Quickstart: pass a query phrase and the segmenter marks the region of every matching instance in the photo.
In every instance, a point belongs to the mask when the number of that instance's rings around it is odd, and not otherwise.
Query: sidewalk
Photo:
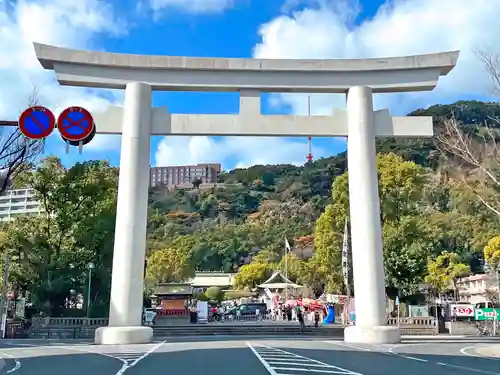
[[[494,345],[483,346],[475,349],[475,352],[480,355],[488,357],[499,358],[500,360],[500,344],[492,344]]]

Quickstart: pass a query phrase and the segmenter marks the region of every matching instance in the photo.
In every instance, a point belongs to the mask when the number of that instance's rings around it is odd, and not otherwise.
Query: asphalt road
[[[500,358],[481,357],[480,348],[495,345],[500,349],[500,340],[481,338],[445,340],[425,339],[406,340],[397,345],[349,345],[340,341],[312,338],[259,338],[255,337],[205,338],[176,339],[145,345],[113,346],[97,346],[84,342],[55,342],[26,340],[10,341],[0,341],[0,374],[25,375],[66,375],[70,373],[76,375],[133,375],[156,374],[257,375],[326,375],[330,374],[361,375],[423,375],[450,375],[471,374],[500,375]]]

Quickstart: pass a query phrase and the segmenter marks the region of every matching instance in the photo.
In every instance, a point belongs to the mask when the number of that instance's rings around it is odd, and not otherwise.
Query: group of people
[[[287,321],[291,321],[295,318],[299,323],[302,330],[306,325],[307,318],[311,315],[313,315],[314,326],[317,328],[321,319],[321,313],[317,308],[312,311],[307,306],[303,306],[297,305],[294,308],[290,305],[281,305],[272,310],[272,319],[277,320],[281,317],[282,320]]]

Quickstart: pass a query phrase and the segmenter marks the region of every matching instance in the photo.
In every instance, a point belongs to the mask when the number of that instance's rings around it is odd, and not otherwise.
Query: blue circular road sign
[[[64,110],[58,118],[57,127],[62,137],[66,140],[76,142],[84,140],[93,132],[94,126],[93,118],[89,111],[82,107],[74,106],[76,107],[70,107]]]
[[[29,139],[38,140],[45,138],[51,134],[55,127],[55,117],[50,110],[42,106],[34,106],[25,110],[21,115],[18,122],[18,126],[21,132]]]

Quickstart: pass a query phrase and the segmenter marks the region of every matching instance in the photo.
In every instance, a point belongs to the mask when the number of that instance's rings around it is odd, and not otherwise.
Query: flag
[[[291,251],[291,248],[289,243],[286,237],[285,238],[285,252],[287,253]]]

